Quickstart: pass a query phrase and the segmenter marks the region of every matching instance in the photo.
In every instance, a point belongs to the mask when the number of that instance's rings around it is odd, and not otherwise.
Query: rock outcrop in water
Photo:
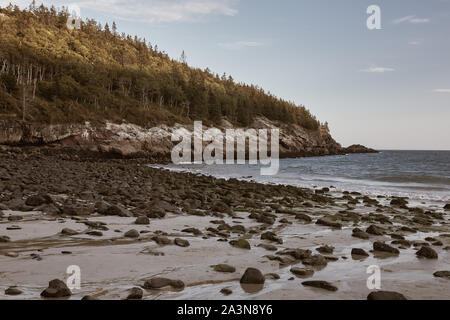
[[[162,125],[150,128],[146,128],[130,123],[123,123],[119,124],[107,122],[95,125],[88,122],[81,124],[63,124],[47,125],[36,123],[4,120],[0,122],[0,145],[15,146],[38,145],[48,145],[57,148],[73,149],[77,151],[87,151],[126,157],[144,156],[155,159],[169,160],[174,144],[171,140],[172,134],[175,130],[183,128],[193,132],[193,124],[185,125],[177,124],[173,126]],[[297,125],[289,125],[275,122],[259,116],[250,127],[254,129],[280,129],[280,156],[284,158],[333,155],[339,154],[377,152],[359,145],[345,148],[335,141],[326,129],[309,130]],[[224,120],[219,128],[223,131],[234,127],[228,122]],[[204,127],[204,132],[209,128]]]

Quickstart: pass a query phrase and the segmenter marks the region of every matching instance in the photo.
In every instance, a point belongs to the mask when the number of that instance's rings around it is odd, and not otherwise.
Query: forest
[[[187,64],[184,52],[180,58],[174,59],[148,40],[118,32],[116,23],[102,25],[92,18],[81,21],[79,30],[66,27],[69,15],[66,9],[49,8],[32,4],[26,10],[12,5],[0,9],[0,119],[14,119],[23,121],[49,123],[72,123],[86,121],[126,121],[147,127],[159,124],[187,123],[193,120],[202,120],[206,124],[217,124],[224,118],[236,125],[248,127],[256,116],[264,116],[271,120],[298,125],[308,129],[317,129],[321,124],[305,107],[279,98],[257,86],[237,82],[229,75],[218,75],[207,69],[192,68]]]

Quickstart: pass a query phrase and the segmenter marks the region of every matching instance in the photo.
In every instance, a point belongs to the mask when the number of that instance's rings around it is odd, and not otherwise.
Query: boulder
[[[436,251],[430,247],[428,246],[422,246],[422,248],[418,251],[416,253],[417,256],[420,257],[430,259],[438,259],[438,255]]]
[[[403,294],[395,292],[387,291],[375,291],[377,292],[372,292],[368,295],[367,300],[407,300]]]
[[[49,282],[49,286],[43,292],[42,290],[41,296],[47,298],[59,298],[71,296],[72,294],[70,290],[64,282],[60,280],[56,279]]]
[[[261,272],[261,271],[255,268],[248,268],[240,280],[240,283],[245,284],[264,284],[265,282],[265,278]]]

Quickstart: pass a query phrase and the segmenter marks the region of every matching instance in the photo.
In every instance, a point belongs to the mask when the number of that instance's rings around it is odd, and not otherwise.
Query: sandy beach
[[[279,300],[302,299],[365,299],[372,291],[367,288],[368,266],[378,266],[381,271],[381,290],[400,293],[407,299],[450,299],[449,264],[450,234],[449,211],[444,208],[445,204],[409,203],[407,199],[363,196],[355,192],[333,192],[327,189],[317,191],[286,186],[273,186],[235,180],[220,180],[209,177],[150,168],[145,161],[102,159],[66,154],[47,154],[39,149],[14,149],[0,155],[0,299],[42,299],[41,294],[53,279],[67,280],[67,267],[74,265],[79,266],[81,273],[81,288],[71,290],[71,296],[54,298],[79,300],[84,297],[103,299],[128,299],[132,288],[142,289],[143,299],[189,299],[198,300],[221,299],[269,299]],[[257,268],[264,277],[263,283],[239,283],[248,268]],[[326,285],[315,282],[312,287],[304,285],[304,281],[326,281]],[[17,289],[14,296],[4,293],[11,288]],[[158,281],[167,285],[154,285]]]

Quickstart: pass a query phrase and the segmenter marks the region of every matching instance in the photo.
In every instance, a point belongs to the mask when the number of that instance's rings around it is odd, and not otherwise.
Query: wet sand
[[[409,204],[391,205],[391,198],[369,199],[357,194],[339,194],[324,190],[317,193],[311,190],[279,186],[264,186],[247,182],[217,180],[212,178],[152,169],[134,161],[78,159],[18,152],[0,156],[3,178],[1,182],[0,235],[10,237],[0,244],[0,299],[42,299],[40,295],[52,279],[67,279],[67,266],[76,265],[81,268],[81,289],[73,289],[71,299],[78,300],[87,295],[101,299],[126,299],[131,288],[144,286],[146,280],[159,277],[183,281],[184,289],[174,289],[169,286],[158,290],[144,290],[144,299],[284,299],[366,299],[371,290],[367,289],[367,267],[374,265],[381,267],[381,290],[400,292],[408,299],[450,299],[450,279],[433,276],[434,272],[450,270],[450,234],[449,211],[438,205],[422,204],[418,206]],[[242,285],[239,280],[249,266],[258,269],[267,277],[263,285]],[[306,256],[320,255],[328,261],[326,266],[309,265],[306,257],[297,258],[285,253],[285,249],[311,250]],[[324,280],[338,288],[333,292],[301,285],[305,280]],[[352,236],[355,227],[365,232],[370,225],[380,228],[382,235],[369,234],[368,240]],[[398,256],[373,250],[374,242],[383,242],[399,249]],[[26,204],[29,197],[43,193],[50,197],[36,208]],[[438,254],[438,259],[420,258],[415,253],[425,245]],[[290,271],[292,267],[314,269],[314,275],[302,279]],[[115,215],[116,211],[99,209],[99,200],[123,208],[123,214]],[[214,271],[212,265],[225,264],[235,267],[235,272],[225,273]],[[250,251],[232,246],[239,239],[246,239],[251,247]],[[360,248],[368,253],[369,257],[351,256],[351,248]],[[15,285],[22,293],[16,296],[5,295],[5,289]],[[326,221],[341,224],[341,229],[315,223],[324,217]],[[319,253],[316,249],[325,245],[334,247],[333,253]],[[139,238],[128,238],[123,235],[131,229],[139,231]],[[189,247],[180,247],[173,242],[178,238],[188,240]],[[136,218],[149,216],[149,225],[137,225]],[[111,180],[111,193],[100,188],[106,179]],[[268,231],[273,232],[277,239],[264,240],[260,237]],[[61,231],[66,228],[77,231],[77,235],[62,235]],[[274,252],[263,248],[261,244],[276,246]],[[200,234],[187,233],[186,228],[196,228]],[[230,295],[221,294],[223,287],[232,290]],[[405,240],[400,244],[391,242],[401,238]],[[86,234],[98,230],[102,235]],[[21,221],[9,217],[22,216]],[[412,230],[402,230],[405,225]]]

